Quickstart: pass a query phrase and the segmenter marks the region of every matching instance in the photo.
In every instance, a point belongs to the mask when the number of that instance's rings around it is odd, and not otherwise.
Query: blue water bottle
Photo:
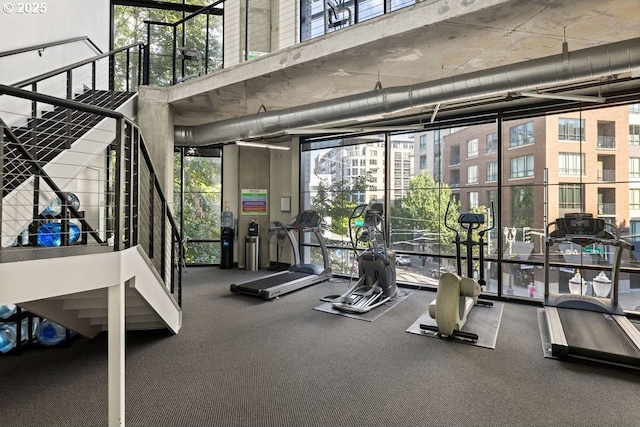
[[[66,328],[56,323],[46,319],[45,318],[38,326],[36,330],[35,336],[41,345],[48,347],[57,345],[63,342],[66,338]]]
[[[10,317],[12,315],[16,313],[17,309],[16,305],[12,304],[7,304],[9,305],[4,305],[0,306],[0,319],[6,319]]]
[[[46,223],[40,226],[38,230],[37,242],[39,246],[48,247],[57,247],[61,246],[61,224],[58,222],[52,222],[50,223]],[[80,229],[75,223],[69,223],[69,242],[74,243],[78,241],[80,236]]]
[[[0,353],[6,353],[15,347],[17,342],[17,331],[16,322],[7,322],[3,323],[0,323]],[[28,334],[29,318],[24,318],[21,322],[21,342],[25,344],[28,340]],[[33,322],[33,331],[37,328],[38,321],[34,317]]]
[[[9,351],[16,346],[16,324],[8,322],[9,323],[0,323],[0,353],[5,353]]]
[[[60,215],[62,210],[62,204],[60,198],[56,197],[45,207],[41,213],[44,216],[50,216],[54,217]],[[67,192],[63,192],[63,193],[67,200],[69,205],[74,207],[77,210],[79,210],[80,204],[78,197],[73,193]]]

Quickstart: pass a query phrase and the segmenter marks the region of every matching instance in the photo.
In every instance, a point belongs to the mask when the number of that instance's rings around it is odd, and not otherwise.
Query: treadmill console
[[[555,220],[556,230],[551,233],[551,237],[556,238],[568,238],[575,243],[585,246],[592,244],[601,239],[616,239],[611,233],[605,230],[607,223],[602,218],[594,218],[591,213],[569,213],[563,218],[559,218]]]
[[[585,214],[568,214],[563,218],[556,219],[556,226],[566,234],[575,235],[596,236],[603,232],[606,224],[603,219],[593,218],[592,214],[589,213]]]
[[[293,226],[295,228],[305,229],[310,228],[318,228],[321,224],[321,218],[316,211],[307,210],[298,214],[294,223]]]

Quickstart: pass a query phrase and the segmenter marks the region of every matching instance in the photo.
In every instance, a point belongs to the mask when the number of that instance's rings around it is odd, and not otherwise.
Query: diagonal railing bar
[[[36,161],[30,152],[17,138],[5,123],[0,118],[0,126],[3,130],[8,142],[12,144],[35,170],[36,174],[46,183],[58,198],[62,201],[66,200],[65,193],[58,187],[54,181],[46,172],[40,162]],[[72,216],[79,221],[98,243],[105,243],[97,232],[72,205],[65,206]],[[37,209],[37,203],[34,203],[34,209]],[[37,215],[37,211],[34,211],[34,216]]]
[[[74,109],[81,111],[105,116],[107,117],[116,119],[121,118],[126,118],[123,114],[116,111],[68,99],[60,98],[45,94],[28,91],[17,87],[0,84],[0,95],[8,95],[23,99],[35,101],[62,107]]]

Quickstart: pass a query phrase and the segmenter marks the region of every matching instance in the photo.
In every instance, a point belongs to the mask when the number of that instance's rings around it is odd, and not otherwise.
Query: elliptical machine
[[[333,308],[340,311],[358,314],[363,314],[397,297],[397,291],[395,261],[395,252],[385,246],[383,207],[382,203],[374,203],[370,206],[365,204],[357,206],[349,217],[349,233],[354,250],[357,254],[359,243],[364,242],[368,247],[357,256],[359,279],[345,294],[331,300]],[[364,216],[363,224],[355,229],[355,238],[351,231],[353,222]],[[376,232],[383,234],[382,244],[378,243],[375,236]]]
[[[442,338],[459,338],[474,341],[478,341],[478,335],[473,333],[461,331],[472,308],[477,305],[492,306],[493,302],[477,300],[486,284],[484,277],[484,235],[493,228],[495,223],[493,205],[491,226],[480,230],[480,226],[486,222],[484,214],[468,213],[461,213],[458,218],[458,223],[466,232],[466,238],[462,242],[460,232],[447,224],[447,218],[451,202],[451,198],[448,203],[445,215],[445,227],[455,232],[457,274],[445,272],[440,277],[436,298],[429,306],[429,315],[436,320],[437,326],[420,324],[420,329],[435,332]],[[479,278],[477,282],[473,277],[473,250],[474,246],[479,246]],[[461,248],[463,244],[466,249],[467,277],[462,277],[462,263]],[[475,230],[479,233],[479,240],[475,243],[472,234]]]

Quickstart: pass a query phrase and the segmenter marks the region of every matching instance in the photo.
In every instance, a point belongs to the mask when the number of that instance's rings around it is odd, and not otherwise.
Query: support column
[[[167,100],[167,88],[161,88],[141,86],[138,95],[138,125],[153,163],[157,177],[164,193],[173,210],[173,173],[174,151],[174,135],[173,114]]]
[[[108,386],[109,406],[108,410],[109,418],[109,427],[119,427],[125,425],[125,321],[125,284],[108,287]]]

